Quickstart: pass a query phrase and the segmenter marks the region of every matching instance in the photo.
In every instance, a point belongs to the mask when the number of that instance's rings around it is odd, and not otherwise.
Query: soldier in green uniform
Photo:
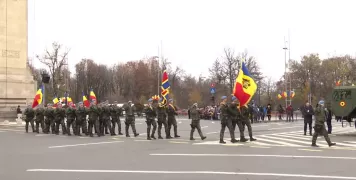
[[[168,139],[172,138],[169,133],[168,130],[167,120],[166,117],[167,109],[166,105],[162,104],[157,102],[157,112],[158,118],[157,116],[158,124],[158,131],[157,129],[158,135],[158,139],[163,139],[161,135],[162,125],[164,126],[166,137]]]
[[[325,127],[325,123],[327,110],[324,106],[325,105],[324,100],[320,100],[315,110],[315,121],[314,132],[312,140],[312,145],[310,146],[317,147],[316,142],[318,135],[323,135],[325,139],[329,146],[333,146],[337,144],[336,143],[332,143],[328,135],[328,133]]]
[[[112,121],[112,131],[113,135],[116,135],[115,131],[116,125],[117,123],[118,127],[118,135],[124,135],[121,132],[121,125],[120,116],[122,112],[122,109],[117,106],[117,101],[114,101],[114,103],[112,107],[110,109]]]
[[[241,138],[240,136],[240,142],[246,142],[247,140],[246,138],[245,140],[244,133],[245,126],[246,124],[249,133],[250,141],[255,141],[257,140],[253,138],[252,134],[252,130],[251,123],[249,118],[250,112],[247,105],[243,106],[240,107],[241,112],[242,126],[242,134],[240,133],[242,136]]]
[[[39,128],[41,124],[41,126],[42,132],[44,132],[44,124],[43,126],[44,120],[44,110],[42,104],[38,105],[38,106],[35,111],[36,118],[35,123],[36,121],[36,128],[35,130],[38,134],[39,132]]]
[[[88,125],[89,123],[88,129],[88,133],[90,137],[93,137],[93,126],[94,128],[99,127],[99,122],[98,118],[100,113],[98,108],[95,102],[96,101],[92,101],[91,105],[88,111],[89,113],[89,118]],[[101,136],[100,131],[97,131],[97,135],[100,137]],[[95,125],[96,124],[98,125]]]
[[[206,136],[203,136],[203,134],[201,130],[200,121],[200,115],[198,110],[198,106],[196,102],[189,110],[190,112],[190,116],[192,120],[190,126],[191,124],[190,140],[195,140],[193,136],[195,130],[196,128],[202,140],[206,139]]]
[[[84,106],[83,107],[83,102],[81,102],[80,101],[79,106],[76,110],[76,123],[75,128],[76,128],[75,132],[77,136],[81,136],[81,132],[80,129],[82,129],[82,132],[86,134],[87,134],[86,123],[86,116],[87,112]]]
[[[136,110],[135,106],[134,105],[133,106],[131,101],[127,101],[129,102],[123,106],[123,108],[125,111],[125,116],[126,114],[125,121],[125,131],[126,137],[130,137],[129,132],[129,127],[131,126],[133,132],[135,137],[137,137],[139,135],[136,131],[135,124],[135,116],[134,114]]]
[[[239,105],[237,102],[237,99],[234,95],[232,98],[232,102],[229,106],[230,110],[231,108],[230,112],[235,112],[231,114],[235,114],[231,117],[232,119],[232,127],[234,133],[237,125],[238,128],[240,133],[240,140],[243,136],[244,137],[243,131],[245,131],[242,128],[241,114],[240,110]]]
[[[26,121],[26,125],[25,128],[27,134],[28,132],[28,128],[30,122],[32,129],[32,131],[35,133],[36,132],[34,127],[34,123],[33,120],[35,116],[35,113],[32,107],[31,108],[31,104],[30,106],[29,104],[24,113],[25,116],[26,114],[25,123]]]
[[[73,103],[71,102],[70,102],[66,110],[67,124],[67,133],[70,137],[71,135],[70,128],[72,125],[73,133],[73,134],[77,134],[75,132],[75,125],[76,111],[73,107]]]
[[[55,134],[58,135],[59,135],[59,128],[60,124],[62,128],[62,133],[63,135],[66,134],[66,127],[64,122],[65,114],[65,109],[62,108],[62,104],[60,103],[58,103],[57,107],[54,111],[55,130]]]
[[[96,130],[98,135],[100,136],[104,136],[105,134],[102,132],[101,131],[102,127],[104,127],[103,112],[103,104],[101,103],[98,104],[98,109],[99,115],[98,120],[96,124]]]
[[[219,143],[223,144],[227,143],[224,140],[224,138],[225,128],[228,127],[230,134],[232,144],[233,143],[239,142],[235,139],[235,137],[232,126],[232,121],[229,115],[229,113],[232,113],[229,111],[229,107],[227,103],[227,98],[226,96],[222,96],[221,98],[222,102],[220,104],[220,110],[221,124],[220,139]]]
[[[148,101],[148,105],[146,106],[144,110],[146,115],[147,133],[147,140],[156,139],[154,135],[157,128],[157,124],[155,120],[156,116],[157,116],[156,109],[153,107],[152,102],[154,100],[150,99]],[[152,131],[152,135],[151,132],[151,126],[153,127]]]
[[[49,134],[50,132],[50,128],[52,132],[52,134],[55,134],[54,121],[54,110],[52,106],[53,105],[49,103],[48,102],[47,107],[44,113],[46,118],[45,119],[45,128],[44,133]]]
[[[106,130],[107,131],[109,130],[111,135],[113,136],[115,134],[113,134],[111,125],[110,116],[111,115],[110,108],[108,102],[109,101],[106,101],[103,106],[102,111],[103,115],[104,125],[101,130],[101,132],[104,132],[104,126],[105,128],[105,134],[107,134]]]
[[[169,99],[169,103],[167,108],[168,122],[168,127],[167,131],[170,137],[171,128],[173,124],[174,130],[174,137],[177,138],[181,136],[178,135],[177,124],[176,117],[174,116],[178,115],[176,111],[177,109],[177,107],[173,105],[173,99]]]

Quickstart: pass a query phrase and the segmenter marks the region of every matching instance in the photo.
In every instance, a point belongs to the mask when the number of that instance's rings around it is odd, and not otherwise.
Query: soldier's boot
[[[129,126],[127,124],[125,127],[125,131],[126,137],[130,137],[128,130],[129,130]]]
[[[258,139],[256,139],[251,136],[250,139],[250,141],[256,141]]]
[[[319,147],[319,146],[315,144],[317,143],[312,143],[312,145],[310,146],[315,147]]]
[[[224,136],[225,128],[222,128],[220,132],[220,139],[219,143],[223,144],[227,144],[226,143],[224,140]]]
[[[240,137],[240,142],[247,142],[247,139],[244,137]]]
[[[105,126],[105,134],[111,134],[108,132],[108,128],[106,124]]]
[[[151,138],[155,140],[156,140],[156,136],[155,138],[154,134],[151,134]]]
[[[181,137],[178,135],[177,126],[178,125],[174,125],[174,130],[175,136],[173,137],[177,138]]]
[[[329,147],[334,146],[337,144],[335,143],[331,143],[327,145],[329,145]]]
[[[150,136],[150,128],[147,128],[147,140],[152,140]]]
[[[206,136],[202,136],[201,139],[204,140],[207,138]]]
[[[67,135],[70,136],[71,136],[70,127],[70,123],[67,123]]]
[[[196,140],[193,138],[194,130],[194,129],[191,129],[190,136],[190,140]]]
[[[226,144],[226,142],[222,139],[220,139],[219,143],[222,144]]]

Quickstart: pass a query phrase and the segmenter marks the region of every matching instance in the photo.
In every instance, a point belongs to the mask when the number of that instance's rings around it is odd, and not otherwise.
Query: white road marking
[[[323,150],[311,149],[297,149],[300,150],[305,151],[318,152],[322,151]]]
[[[356,144],[356,141],[345,141],[343,142],[349,143]]]
[[[259,146],[252,146],[250,147],[257,148],[269,148],[271,147]]]
[[[5,131],[9,131],[20,132],[24,132],[25,130],[26,129],[22,130],[8,129],[6,129],[0,128],[0,130]]]
[[[297,143],[309,145],[311,145],[311,142],[302,141],[291,139],[276,137],[268,136],[264,136],[264,137],[272,139],[274,139],[282,141],[287,141]],[[322,147],[324,146],[325,148],[325,145],[318,145]]]
[[[136,125],[142,125],[144,123],[136,123]]]
[[[284,146],[298,147],[302,147],[302,146],[295,144],[284,142],[271,140],[269,139],[265,139],[269,137],[267,136],[260,136],[258,139],[258,141],[262,141],[269,142],[277,144],[286,145]],[[261,138],[262,137],[264,138]]]
[[[183,122],[181,121],[177,122],[180,124]]]
[[[147,140],[141,139],[143,140],[135,140],[133,141],[142,142],[148,142],[153,140]]]
[[[235,175],[256,176],[265,176],[286,177],[293,177],[306,178],[310,178],[337,179],[341,179],[356,180],[356,177],[338,176],[315,175],[297,174],[291,174],[269,173],[263,173],[241,172],[231,172],[209,171],[156,171],[134,170],[85,170],[63,169],[28,169],[27,172],[71,172],[92,173],[130,173],[151,174],[205,174],[226,175]]]
[[[213,121],[210,123],[215,124],[215,122]]]
[[[169,141],[169,143],[182,144],[189,144],[189,142],[185,142],[183,141],[184,142],[174,141]]]
[[[209,133],[204,133],[208,135],[211,134],[216,134],[221,132],[207,132]]]
[[[286,155],[281,155],[255,154],[165,154],[161,153],[161,154],[156,153],[158,154],[152,153],[154,154],[148,154],[151,156],[180,156],[199,157],[263,157],[282,158],[292,158],[311,159],[331,159],[350,160],[356,160],[356,157],[346,157],[328,156],[304,156]]]
[[[208,126],[204,126],[202,127],[201,128],[201,129],[208,128]]]
[[[34,136],[52,136],[52,134],[37,134]]]
[[[301,127],[303,126],[292,126],[294,127],[289,127],[275,128],[271,128],[267,130],[274,130],[285,129],[289,129],[294,128]]]
[[[4,132],[6,131],[0,131],[0,133]]]
[[[262,146],[270,146],[270,144],[264,143],[253,141],[249,143],[254,144]]]
[[[58,148],[69,147],[84,146],[90,145],[105,144],[118,143],[125,142],[123,141],[109,141],[107,142],[103,142],[93,143],[77,144],[67,145],[55,146],[51,146],[47,148]]]

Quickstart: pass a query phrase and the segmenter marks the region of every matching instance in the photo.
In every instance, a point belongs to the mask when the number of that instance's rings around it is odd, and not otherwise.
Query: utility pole
[[[286,105],[285,107],[289,106],[288,105],[288,98],[287,83],[287,52],[288,48],[286,46],[286,41],[284,37],[284,46],[283,50],[285,51],[284,55],[285,53],[285,68],[284,77],[284,81],[285,89],[284,87],[286,94],[287,92],[287,97],[284,98],[286,98],[285,101]]]
[[[290,32],[288,29],[288,50],[289,58],[288,65],[289,71],[288,75],[289,87],[289,99],[290,97],[289,102],[289,104],[292,104],[292,98],[291,96],[292,88],[291,86],[292,82],[290,68],[291,68],[290,66],[291,62],[290,53]]]

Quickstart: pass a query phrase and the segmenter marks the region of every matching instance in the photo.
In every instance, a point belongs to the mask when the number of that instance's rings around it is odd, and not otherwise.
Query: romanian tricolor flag
[[[162,75],[161,93],[162,98],[163,96],[163,101],[160,103],[163,105],[167,104],[169,97],[169,92],[170,84],[168,80],[168,74],[165,68]]]
[[[53,101],[52,99],[53,103],[53,107],[57,107],[57,105],[59,102],[59,100],[57,96],[55,94]]]
[[[34,98],[33,105],[32,103],[32,108],[33,108],[42,103],[43,99],[43,86],[40,87],[42,88],[39,88]]]
[[[88,100],[84,93],[85,92],[82,92],[83,100],[83,104],[85,107],[89,107],[90,105],[89,101]]]
[[[97,101],[96,96],[92,88],[90,90],[90,95],[89,96],[91,101],[94,100],[95,100],[96,103]]]
[[[295,92],[293,91],[291,91],[290,96],[292,99],[295,95]]]
[[[336,82],[336,86],[340,86],[341,84],[341,80],[339,80]]]
[[[288,92],[283,92],[282,95],[283,98],[286,98],[288,96],[287,93]]]
[[[277,96],[278,99],[281,99],[282,97],[281,93],[280,95],[279,93]]]
[[[253,79],[246,66],[245,65],[244,61],[243,60],[238,74],[238,75],[236,79],[234,88],[233,93],[235,97],[239,100],[240,104],[240,106],[244,106],[248,104],[255,93],[257,89],[257,85]]]

